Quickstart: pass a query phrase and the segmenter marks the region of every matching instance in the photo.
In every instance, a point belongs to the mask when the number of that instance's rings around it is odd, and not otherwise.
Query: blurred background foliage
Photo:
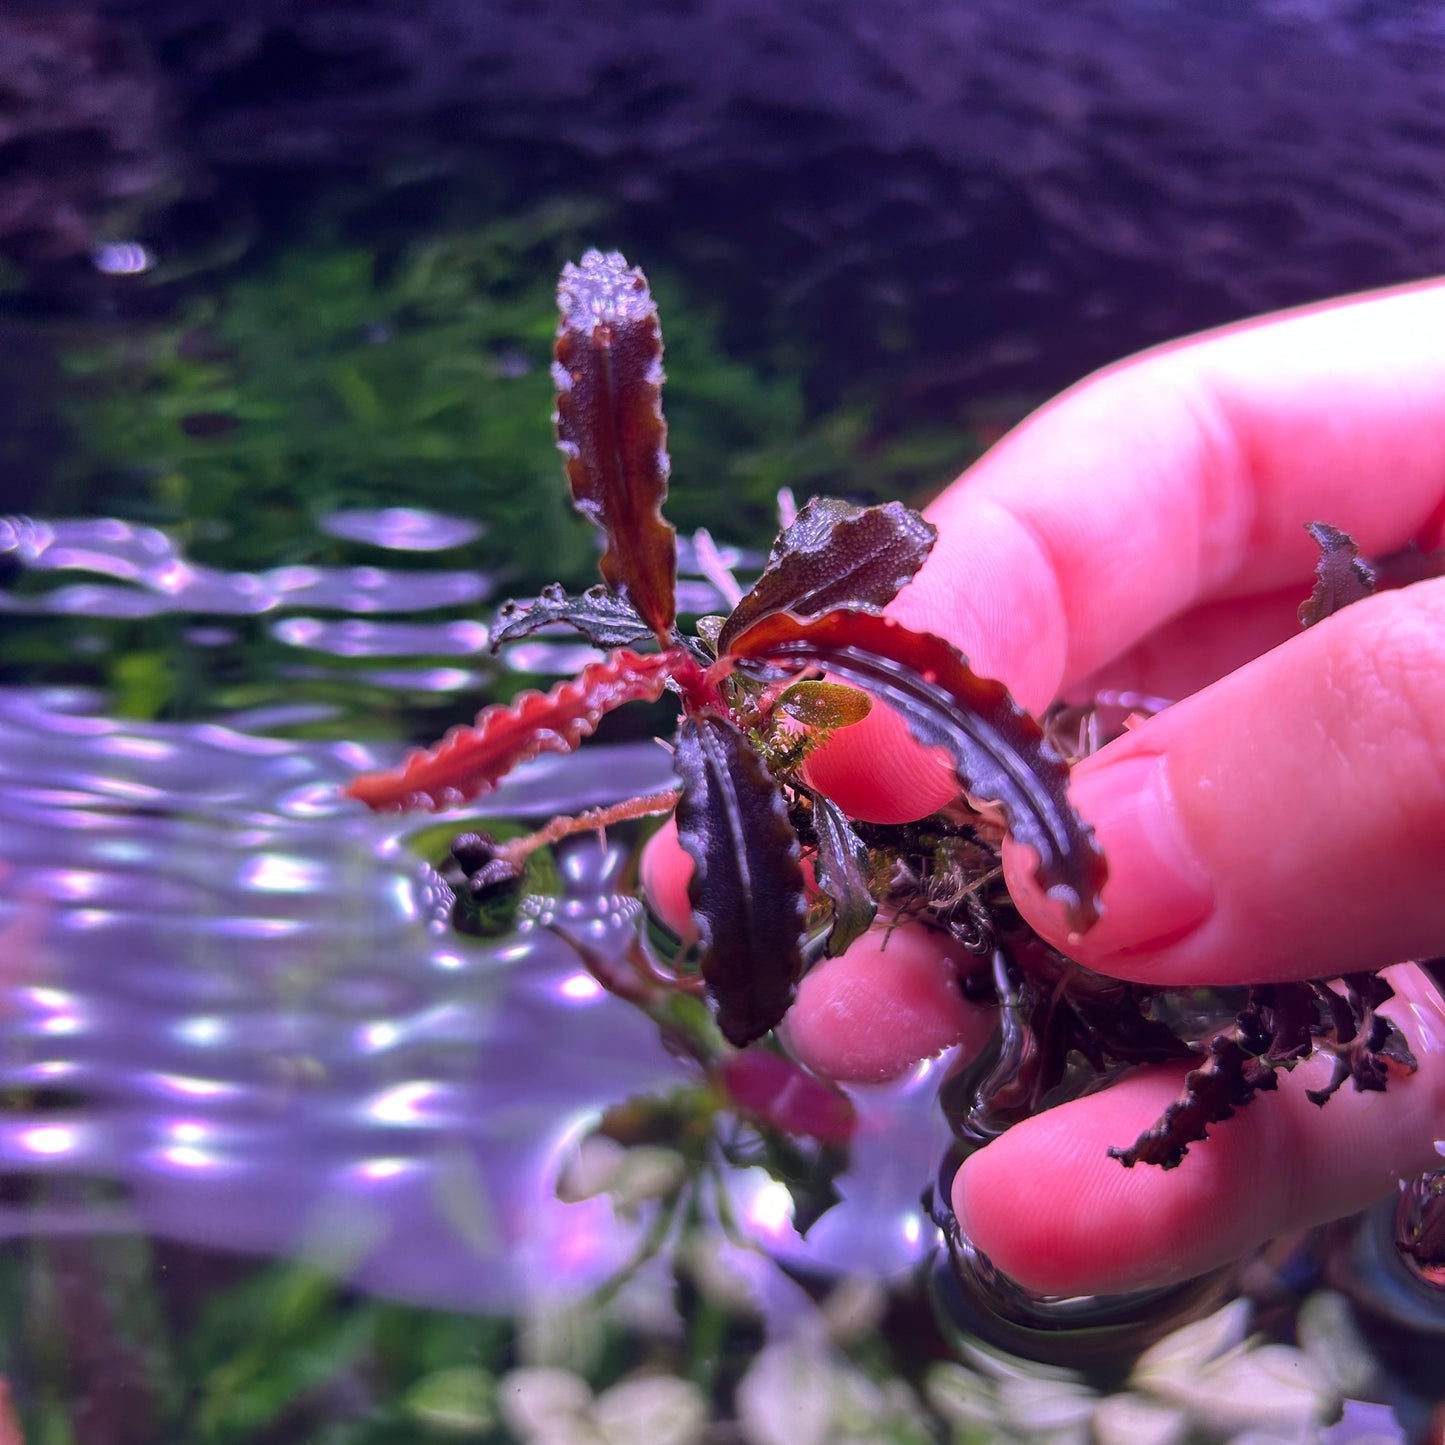
[[[43,515],[109,515],[165,528],[192,562],[242,572],[291,565],[383,565],[417,572],[476,568],[492,585],[483,603],[405,614],[419,623],[488,616],[507,595],[528,596],[552,580],[577,588],[596,581],[594,533],[572,512],[553,431],[551,362],[559,268],[591,245],[608,245],[616,227],[608,207],[595,199],[558,197],[525,206],[483,187],[465,206],[422,204],[412,217],[404,182],[385,187],[393,212],[343,186],[318,196],[289,236],[172,263],[135,278],[129,312],[51,328],[62,434],[38,508]],[[752,302],[711,294],[707,266],[678,257],[657,262],[629,243],[629,259],[645,267],[660,307],[666,350],[665,406],[673,468],[667,515],[684,533],[706,526],[720,541],[765,549],[776,530],[778,490],[882,500],[940,487],[984,446],[991,420],[962,416],[956,425],[903,419],[886,388],[809,396],[822,352],[804,335],[780,335],[767,316],[737,314]],[[89,615],[13,617],[0,677],[101,686],[120,717],[177,719],[282,705],[317,705],[327,717],[286,727],[294,736],[428,736],[489,698],[540,680],[497,670],[478,657],[469,682],[441,691],[425,681],[428,659],[413,654],[374,683],[375,659],[318,653],[277,640],[274,614],[214,620],[175,612],[138,620]],[[476,539],[434,551],[392,552],[324,529],[338,510],[414,507],[478,522]],[[39,572],[16,578],[12,591],[31,597],[74,579]]]
[[[553,387],[549,372],[557,274],[563,261],[608,238],[607,219],[590,203],[561,203],[465,228],[415,236],[382,251],[324,233],[236,271],[184,302],[173,317],[75,347],[62,360],[73,381],[67,412],[76,442],[58,477],[56,507],[75,512],[99,494],[111,512],[173,529],[196,559],[245,568],[345,559],[347,546],[321,534],[319,519],[341,508],[411,505],[484,521],[476,559],[523,592],[555,579],[577,585],[593,581],[591,537],[570,511],[552,429]],[[880,500],[944,482],[978,449],[966,431],[941,428],[887,435],[877,402],[859,397],[815,415],[805,403],[806,337],[787,342],[779,355],[740,358],[720,338],[720,303],[708,295],[706,280],[631,256],[648,271],[663,315],[673,482],[668,514],[684,531],[704,525],[728,541],[764,545],[772,539],[779,488]]]

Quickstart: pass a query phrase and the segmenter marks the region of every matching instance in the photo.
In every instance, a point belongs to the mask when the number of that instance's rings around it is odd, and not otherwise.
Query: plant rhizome
[[[1035,876],[1081,933],[1097,920],[1106,865],[1090,831],[1066,800],[1072,735],[1097,737],[1103,710],[1057,711],[1039,723],[998,682],[977,676],[952,644],[882,614],[928,556],[936,531],[901,503],[867,507],[814,499],[779,534],[762,574],[726,617],[702,617],[691,636],[677,626],[675,530],[661,516],[669,480],[659,317],[643,275],[619,255],[591,252],[562,272],[555,363],[558,437],[574,504],[603,534],[602,585],[573,596],[556,587],[502,608],[492,634],[494,647],[555,624],[575,628],[606,653],[568,682],[489,707],[429,750],[413,752],[397,770],[357,777],[346,791],[376,810],[451,808],[484,794],[515,767],[545,751],[572,751],[612,708],[672,691],[681,701],[673,791],[552,824],[530,837],[496,845],[471,834],[455,851],[475,890],[518,878],[530,850],[578,829],[675,809],[679,839],[695,865],[689,889],[700,940],[669,967],[646,957],[640,939],[627,968],[591,962],[606,986],[637,1001],[660,988],[707,992],[723,1035],[740,1049],[764,1037],[784,1017],[808,960],[838,954],[876,920],[919,919],[958,940],[978,964],[962,981],[970,996],[999,1002],[999,1046],[971,1073],[954,1121],[964,1135],[981,1141],[1097,1077],[1137,1064],[1193,1060],[1182,1094],[1153,1128],[1114,1154],[1125,1164],[1178,1165],[1191,1143],[1317,1049],[1334,1056],[1334,1077],[1311,1097],[1322,1104],[1349,1078],[1358,1089],[1384,1089],[1390,1064],[1415,1067],[1401,1034],[1375,1010],[1392,992],[1378,975],[1270,985],[1207,996],[1168,992],[1096,976],[1042,941],[1021,919],[1002,884],[998,853],[1005,829],[1035,854]],[[881,704],[895,709],[921,744],[944,750],[957,772],[961,801],[945,813],[903,826],[859,823],[808,784],[803,763],[818,743]],[[1370,590],[1374,580],[1345,534],[1318,524],[1319,581],[1301,616],[1307,625]]]

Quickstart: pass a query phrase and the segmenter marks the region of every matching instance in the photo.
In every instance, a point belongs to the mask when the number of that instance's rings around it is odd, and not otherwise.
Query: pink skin
[[[981,1049],[996,1023],[992,1013],[965,1002],[959,986],[959,967],[969,960],[961,949],[918,925],[871,931],[841,957],[823,962],[806,974],[785,1026],[787,1043],[794,1056],[817,1073],[840,1082],[883,1082],[896,1078],[920,1060],[962,1043]],[[644,892],[661,920],[686,941],[696,937],[696,929],[686,891],[693,860],[677,846],[675,824],[669,820],[645,848],[640,875]]]
[[[675,819],[669,817],[644,849],[640,867],[640,882],[642,891],[653,911],[686,945],[697,941],[698,933],[687,891],[693,868],[691,857],[682,851],[678,839]]]
[[[783,1025],[788,1049],[813,1070],[842,1082],[884,1082],[897,1077],[916,1062],[961,1044],[974,1053],[984,1046],[997,1023],[993,1012],[970,1004],[963,998],[958,982],[960,965],[976,963],[948,939],[917,925],[873,929],[840,957],[823,962],[803,977],[796,1001]]]
[[[1357,1092],[1348,1083],[1323,1109],[1307,1100],[1304,1092],[1329,1080],[1329,1061],[1314,1058],[1191,1149],[1180,1167],[1168,1172],[1141,1165],[1127,1171],[1107,1155],[1108,1146],[1128,1143],[1156,1120],[1180,1089],[1180,1069],[1143,1069],[1101,1094],[1061,1106],[1013,1129],[967,1161],[954,1180],[952,1201],[966,1231],[1002,1270],[1026,1286],[1047,1293],[1072,1294],[1127,1290],[1184,1279],[1232,1261],[1271,1238],[1357,1211],[1389,1193],[1397,1181],[1441,1164],[1432,1142],[1445,1116],[1445,1012],[1416,969],[1404,967],[1389,975],[1401,996],[1389,1006],[1422,1062],[1421,1075],[1393,1074],[1387,1094]]]
[[[1006,873],[1020,907],[1038,929],[1091,968],[1169,985],[1300,978],[1445,952],[1445,904],[1438,873],[1445,846],[1445,581],[1426,582],[1358,604],[1302,634],[1293,611],[1309,590],[1316,551],[1302,524],[1322,519],[1351,532],[1368,555],[1445,540],[1445,280],[1277,316],[1159,349],[1086,379],[1019,427],[928,510],[941,535],[933,556],[891,609],[904,622],[946,635],[1032,709],[1106,685],[1188,698],[1080,765],[1070,790],[1109,858],[1104,919],[1085,936],[1071,935],[1034,883],[1026,850],[1006,849]],[[1177,1075],[1157,1069],[1022,1124],[967,1162],[953,1189],[977,1246],[1023,1283],[1048,1292],[1112,1291],[1183,1277],[1242,1254],[1273,1235],[1354,1210],[1439,1159],[1432,1142],[1445,1136],[1445,1008],[1416,969],[1391,972],[1401,997],[1386,1009],[1408,1034],[1422,1066],[1378,1096],[1345,1089],[1322,1111],[1304,1100],[1304,1069],[1193,1149],[1179,1170],[1124,1169],[1104,1154],[1154,1119],[1177,1088]],[[948,795],[938,768],[877,709],[811,760],[811,777],[858,817],[905,818],[928,812]],[[862,999],[810,1025],[846,1056],[851,1038],[874,1030],[874,1011]],[[800,1000],[790,1027],[806,1034],[811,1001]]]

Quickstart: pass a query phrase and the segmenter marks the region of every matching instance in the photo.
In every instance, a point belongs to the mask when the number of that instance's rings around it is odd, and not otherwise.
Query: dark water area
[[[556,271],[589,244],[622,245],[654,281],[667,342],[673,521],[715,534],[727,566],[757,568],[782,488],[875,500],[936,490],[1036,402],[1095,367],[1195,328],[1445,270],[1445,21],[1433,3],[1091,1],[1084,4],[618,4],[212,0],[57,1],[0,13],[0,541],[0,1354],[0,1442],[297,1441],[677,1442],[1395,1440],[1437,1438],[1445,1312],[1393,1253],[1393,1207],[1277,1247],[1199,1290],[1053,1311],[951,1278],[924,1197],[951,1140],[935,1098],[947,1059],[855,1096],[861,1122],[848,1159],[782,1146],[732,1113],[651,1020],[600,987],[575,943],[620,956],[640,929],[634,826],[560,846],[510,923],[487,938],[454,927],[447,845],[466,826],[516,830],[669,785],[665,714],[617,716],[577,756],[530,763],[481,807],[421,820],[365,815],[338,790],[499,698],[567,676],[593,654],[551,634],[491,653],[487,623],[502,597],[595,577],[592,540],[569,513],[549,421]],[[689,540],[678,602],[691,615],[720,607]]]

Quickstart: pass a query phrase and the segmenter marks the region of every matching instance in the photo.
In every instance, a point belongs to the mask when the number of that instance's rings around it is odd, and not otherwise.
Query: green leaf
[[[808,727],[829,730],[851,725],[860,721],[871,712],[871,700],[866,692],[846,685],[817,680],[806,680],[789,686],[779,697],[776,706],[786,715]]]
[[[430,1431],[455,1438],[467,1438],[486,1434],[497,1422],[495,1380],[486,1372],[472,1366],[458,1366],[437,1371],[423,1378],[405,1395],[404,1406],[407,1412]]]

